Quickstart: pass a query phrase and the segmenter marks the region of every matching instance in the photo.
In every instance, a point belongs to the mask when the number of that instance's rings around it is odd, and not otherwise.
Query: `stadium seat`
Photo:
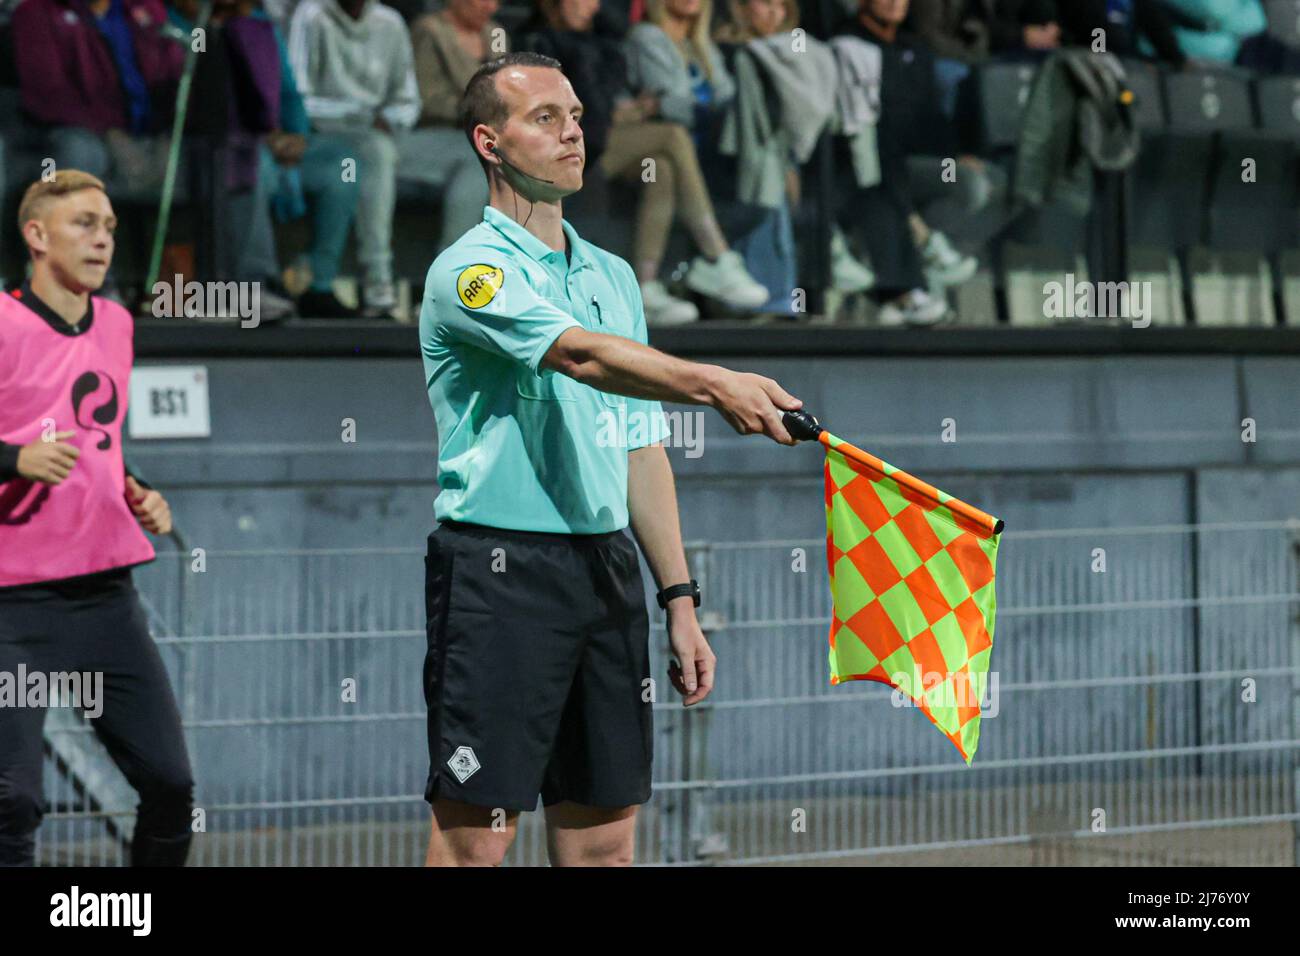
[[[1245,76],[1234,72],[1205,70],[1191,73],[1169,73],[1165,75],[1164,86],[1170,127],[1179,130],[1212,133],[1235,129],[1249,129],[1254,127],[1254,113],[1249,81]]]
[[[988,155],[1015,148],[1018,140],[1022,116],[1037,72],[1036,65],[1019,63],[990,63],[977,68],[976,88],[978,100],[978,135],[981,154]]]
[[[1203,239],[1211,169],[1214,158],[1214,134],[1232,130],[1250,130],[1253,126],[1253,108],[1248,81],[1234,74],[1217,72],[1164,75],[1163,90],[1168,122],[1167,131],[1147,138],[1135,169],[1132,192],[1134,207],[1132,240],[1135,245],[1166,250],[1183,250],[1199,244]]]
[[[1134,110],[1138,128],[1143,131],[1161,131],[1168,125],[1159,70],[1154,64],[1139,60],[1124,60],[1123,64],[1127,77],[1128,88],[1134,93]]]
[[[1296,230],[1296,152],[1294,144],[1287,134],[1264,131],[1220,133],[1215,149],[1207,214],[1206,244],[1213,249],[1256,252],[1269,255],[1293,243]]]
[[[1256,83],[1257,102],[1261,128],[1290,136],[1300,141],[1300,77],[1270,77],[1259,79]]]
[[[1279,256],[1278,275],[1280,297],[1286,324],[1300,329],[1300,249],[1285,252]]]
[[[1038,73],[1038,65],[1029,63],[990,63],[975,69],[973,86],[977,118],[976,131],[979,153],[1004,165],[1009,177],[1014,170],[1014,154],[1018,145],[1023,114]],[[1082,247],[1085,221],[1060,202],[1049,202],[1042,209],[1025,210],[1006,231],[1004,238],[1018,245],[1048,247],[1067,261]]]
[[[1276,312],[1273,293],[1274,283],[1269,264],[1262,258],[1249,252],[1202,249],[1193,250],[1188,259],[1188,272],[1191,277],[1191,297],[1197,326],[1231,327],[1272,326],[1276,324]]]
[[[1211,249],[1262,253],[1270,256],[1293,243],[1296,231],[1294,208],[1296,197],[1296,151],[1293,139],[1300,135],[1300,91],[1286,89],[1293,81],[1284,80],[1255,85],[1255,98],[1260,108],[1260,129],[1225,129],[1218,133],[1211,175],[1211,192],[1208,203],[1206,241]],[[1267,103],[1269,116],[1262,111]]]
[[[1266,10],[1269,34],[1285,44],[1300,48],[1300,0],[1266,0]]]
[[[1196,324],[1200,325],[1243,325],[1272,322],[1272,299],[1268,260],[1287,243],[1295,227],[1290,221],[1295,194],[1294,149],[1287,134],[1256,129],[1255,101],[1248,78],[1233,71],[1167,74],[1165,87],[1171,132],[1187,146],[1174,157],[1178,182],[1165,187],[1162,196],[1181,205],[1169,220],[1180,230],[1174,246],[1183,251]]]

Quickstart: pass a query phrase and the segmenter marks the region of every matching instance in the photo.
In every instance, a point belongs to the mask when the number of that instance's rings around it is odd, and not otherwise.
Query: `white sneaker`
[[[978,260],[972,256],[964,256],[956,250],[941,232],[931,231],[929,240],[920,250],[927,279],[932,288],[944,288],[962,284],[970,280],[978,269]]]
[[[766,304],[771,297],[765,286],[755,280],[748,272],[739,253],[734,250],[728,250],[712,262],[702,256],[698,256],[693,260],[685,278],[687,287],[700,294],[719,301],[733,308],[755,310]]]
[[[830,246],[831,268],[831,286],[837,291],[850,294],[866,291],[875,285],[876,277],[871,268],[852,255],[842,233],[838,228],[833,228]]]
[[[387,281],[367,281],[363,289],[362,298],[362,315],[367,318],[374,318],[391,319],[397,304],[395,284],[390,280]]]
[[[672,296],[660,280],[639,283],[647,326],[661,327],[682,325],[697,321],[699,317],[698,309],[692,302]]]
[[[948,313],[948,304],[942,297],[934,297],[924,290],[914,289],[899,299],[888,303],[881,308],[879,314],[879,325],[893,327],[908,325],[933,325],[941,321]]]

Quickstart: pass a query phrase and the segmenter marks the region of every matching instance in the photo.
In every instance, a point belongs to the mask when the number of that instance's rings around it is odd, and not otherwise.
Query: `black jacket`
[[[1065,0],[1059,6],[1060,24],[1068,42],[1082,46],[1091,46],[1094,31],[1100,29],[1105,31],[1107,43],[1105,51],[1122,56],[1138,55],[1138,36],[1145,36],[1160,60],[1180,66],[1187,60],[1180,47],[1173,30],[1173,20],[1167,8],[1157,0],[1132,0],[1133,8],[1129,23],[1123,27],[1109,22],[1106,14],[1107,0]]]
[[[886,42],[865,28],[856,16],[842,21],[834,35],[854,36],[880,47],[882,56],[881,113],[877,128],[878,146],[882,168],[899,169],[907,155],[919,155],[954,157],[961,151],[953,123],[943,114],[935,70],[935,57],[923,40],[904,31],[899,31],[893,44]]]
[[[924,39],[937,55],[966,62],[979,62],[990,54],[1023,48],[1023,27],[1058,22],[1055,0],[913,0],[906,25],[907,29]]]

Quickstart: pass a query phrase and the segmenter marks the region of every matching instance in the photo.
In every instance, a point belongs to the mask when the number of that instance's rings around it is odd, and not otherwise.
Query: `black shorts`
[[[646,604],[635,544],[624,534],[568,535],[518,531],[445,521],[429,536],[426,563],[427,650],[424,675],[431,766],[425,796],[430,803],[440,797],[486,807],[525,811],[564,800],[608,809],[644,803],[650,798],[653,737]]]

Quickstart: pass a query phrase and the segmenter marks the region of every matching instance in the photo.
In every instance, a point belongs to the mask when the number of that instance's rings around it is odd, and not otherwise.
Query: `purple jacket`
[[[224,26],[231,63],[229,110],[230,122],[226,145],[229,155],[226,176],[226,188],[233,190],[251,188],[256,184],[259,167],[259,148],[264,134],[280,126],[280,71],[279,50],[271,21],[241,16],[230,19]]]
[[[96,26],[84,0],[23,0],[14,11],[12,22],[14,54],[20,81],[22,108],[40,123],[84,127],[99,132],[128,126],[127,106],[112,53]],[[182,70],[186,48],[157,32],[167,21],[161,0],[124,0],[126,13],[131,27],[139,69],[151,92],[160,93],[177,83]]]

